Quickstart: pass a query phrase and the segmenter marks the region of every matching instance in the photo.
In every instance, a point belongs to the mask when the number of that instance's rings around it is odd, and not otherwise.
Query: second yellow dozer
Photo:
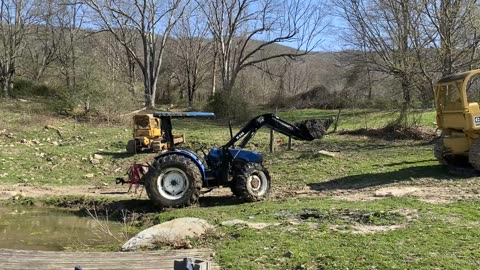
[[[434,145],[434,154],[441,164],[456,167],[463,167],[471,165],[475,170],[480,171],[480,110],[479,106],[480,76],[480,69],[477,69],[447,76],[439,80],[434,87],[434,95],[436,111],[436,119],[438,127],[441,131],[441,135]]]
[[[138,114],[133,117],[133,139],[128,141],[126,148],[128,153],[136,153],[144,151],[148,151],[159,152],[168,149],[168,144],[166,140],[162,131],[162,125],[171,124],[169,121],[163,120],[163,121],[169,123],[162,123],[162,117],[156,117],[152,114]],[[184,134],[173,134],[173,140],[175,145],[185,142],[185,138]]]

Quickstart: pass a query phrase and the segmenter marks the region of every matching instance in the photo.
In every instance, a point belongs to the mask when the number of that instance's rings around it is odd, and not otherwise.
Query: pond
[[[125,240],[122,236],[122,225],[117,222],[108,222],[108,227],[114,236],[111,236],[104,232],[98,222],[88,216],[82,216],[73,211],[50,208],[27,207],[0,207],[0,248],[32,250],[41,250],[58,251],[68,249],[86,249],[104,246],[108,246],[121,245],[120,241]]]

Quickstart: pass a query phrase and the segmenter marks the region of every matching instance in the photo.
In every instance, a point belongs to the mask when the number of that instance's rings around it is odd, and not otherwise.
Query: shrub
[[[32,81],[30,80],[22,79],[18,79],[14,82],[13,91],[13,95],[17,97],[43,96],[51,96],[55,91],[56,90],[44,84],[40,84]]]
[[[235,121],[242,122],[250,119],[253,114],[253,110],[251,106],[239,92],[239,91],[232,90],[231,92],[227,92],[223,91],[214,95],[210,100],[207,106],[207,109],[213,111],[217,117],[225,119],[231,119]]]

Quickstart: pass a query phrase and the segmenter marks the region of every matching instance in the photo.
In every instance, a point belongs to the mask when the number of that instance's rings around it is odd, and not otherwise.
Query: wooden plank
[[[172,250],[137,252],[73,252],[41,251],[20,250],[0,249],[0,269],[16,270],[33,269],[51,270],[64,269],[73,270],[76,265],[80,265],[83,270],[90,270],[103,269],[107,270],[126,269],[153,269],[157,270],[164,269],[173,269],[174,260],[181,260],[186,257],[212,261],[213,251],[209,249]],[[211,261],[211,269],[220,269],[215,263]]]

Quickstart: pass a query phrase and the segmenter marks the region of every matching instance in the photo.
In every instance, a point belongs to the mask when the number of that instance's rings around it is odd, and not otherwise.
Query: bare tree
[[[24,54],[26,64],[23,65],[23,69],[28,77],[37,82],[43,77],[45,70],[55,62],[56,58],[56,47],[54,46],[55,38],[52,34],[54,25],[53,25],[56,12],[57,12],[57,0],[47,0],[45,1],[37,2],[35,10],[38,19],[36,25],[30,25],[31,31],[32,32],[29,39],[27,40],[26,51]]]
[[[0,0],[0,87],[2,88],[4,97],[9,97],[12,91],[15,77],[17,60],[25,47],[24,39],[28,31],[28,26],[34,22],[35,17],[33,11],[35,4],[33,0]]]
[[[85,12],[83,4],[74,0],[59,0],[56,5],[56,10],[53,25],[51,28],[53,39],[53,48],[55,48],[56,58],[60,66],[60,71],[64,77],[67,88],[71,92],[75,91],[76,87],[77,71],[77,61],[79,57],[77,53],[79,44],[88,34],[82,28],[85,22]],[[87,100],[85,106],[89,106]]]
[[[210,51],[212,51],[212,43],[207,39],[208,29],[207,23],[202,13],[200,13],[197,7],[187,9],[184,15],[180,20],[174,32],[176,52],[175,53],[181,64],[175,66],[183,88],[187,90],[188,107],[193,108],[194,95],[199,87],[209,77],[209,66],[212,62]]]
[[[400,84],[400,92],[402,100],[401,112],[399,117],[396,122],[405,125],[407,124],[407,114],[411,104],[412,98],[412,89],[414,88],[417,62],[415,56],[412,52],[411,38],[417,29],[411,25],[410,21],[417,16],[415,6],[414,0],[407,0],[403,1],[395,0],[340,0],[336,2],[342,16],[346,21],[348,25],[348,42],[356,48],[362,48],[363,52],[359,55],[375,70],[393,76]]]
[[[439,72],[444,76],[466,69],[471,69],[478,61],[477,51],[480,43],[478,14],[479,10],[477,0],[422,0],[418,6],[423,15],[423,20],[416,25],[421,27],[423,36],[421,40],[425,40],[425,44],[418,44],[425,48],[433,48],[435,52],[438,63],[432,67],[434,72]]]
[[[151,108],[155,107],[155,100],[159,75],[161,70],[164,53],[172,29],[182,15],[188,0],[170,0],[166,1],[154,0],[147,1],[145,0],[85,0],[89,7],[93,10],[97,17],[102,23],[101,28],[106,30],[113,34],[117,41],[121,43],[141,69],[144,78],[144,87],[145,105]],[[132,37],[131,32],[135,32],[139,35],[141,42],[141,49],[139,50],[136,43],[132,41]]]
[[[218,47],[218,54],[224,91],[231,91],[239,72],[250,66],[256,66],[261,63],[276,58],[293,58],[308,54],[318,46],[321,40],[321,35],[326,28],[325,17],[325,6],[322,1],[296,0],[281,1],[273,0],[206,0],[198,1],[208,20],[211,33]],[[284,42],[296,47],[293,49],[261,54],[275,44]]]

